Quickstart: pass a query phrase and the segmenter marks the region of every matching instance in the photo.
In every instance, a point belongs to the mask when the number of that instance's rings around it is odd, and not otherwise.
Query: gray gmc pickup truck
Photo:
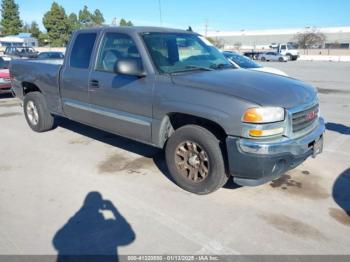
[[[298,166],[309,157],[321,153],[323,148],[324,120],[320,117],[319,102],[315,88],[298,80],[266,73],[233,68],[221,53],[203,37],[195,33],[179,30],[145,27],[108,27],[76,31],[72,37],[64,61],[17,60],[11,63],[10,67],[13,89],[16,96],[23,100],[25,117],[30,127],[38,133],[53,129],[55,116],[61,116],[116,134],[160,148],[164,148],[169,172],[173,180],[183,189],[198,194],[208,194],[222,187],[232,175],[236,184],[244,186],[257,186],[279,178],[285,172]]]

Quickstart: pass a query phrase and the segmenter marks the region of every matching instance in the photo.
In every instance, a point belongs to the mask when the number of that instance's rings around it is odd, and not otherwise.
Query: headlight
[[[246,111],[243,116],[242,119],[243,122],[246,123],[258,124],[271,123],[277,122],[284,121],[285,117],[285,111],[283,108],[277,107],[261,107],[259,108],[251,108]]]

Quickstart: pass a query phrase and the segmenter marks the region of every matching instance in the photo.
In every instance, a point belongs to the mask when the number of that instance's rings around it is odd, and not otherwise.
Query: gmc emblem
[[[318,115],[316,111],[312,111],[310,112],[306,115],[305,119],[308,121],[315,120],[313,119],[317,118],[317,114]]]

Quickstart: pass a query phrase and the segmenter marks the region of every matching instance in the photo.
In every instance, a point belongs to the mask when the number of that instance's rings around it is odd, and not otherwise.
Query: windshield
[[[233,61],[235,63],[240,67],[246,69],[261,68],[261,66],[255,62],[248,58],[244,56],[232,53],[226,53],[225,56],[229,59]]]
[[[209,41],[202,37],[194,34],[178,33],[148,33],[143,34],[143,38],[155,65],[161,73],[175,73],[199,70],[215,70],[233,68],[233,67],[220,51],[212,45]]]

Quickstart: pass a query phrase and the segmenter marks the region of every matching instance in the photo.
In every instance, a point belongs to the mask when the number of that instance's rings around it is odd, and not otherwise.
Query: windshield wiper
[[[205,67],[192,65],[189,65],[185,67],[185,69],[172,72],[171,74],[184,73],[182,72],[197,71],[197,70],[204,71],[214,71],[215,69],[209,67]]]
[[[199,66],[193,65],[188,65],[190,66],[186,66],[186,69],[203,70],[206,71],[212,71],[215,69],[208,67]]]
[[[219,64],[213,64],[209,67],[214,70],[227,69],[233,69],[234,67],[234,66],[230,64],[226,64],[223,63]]]

